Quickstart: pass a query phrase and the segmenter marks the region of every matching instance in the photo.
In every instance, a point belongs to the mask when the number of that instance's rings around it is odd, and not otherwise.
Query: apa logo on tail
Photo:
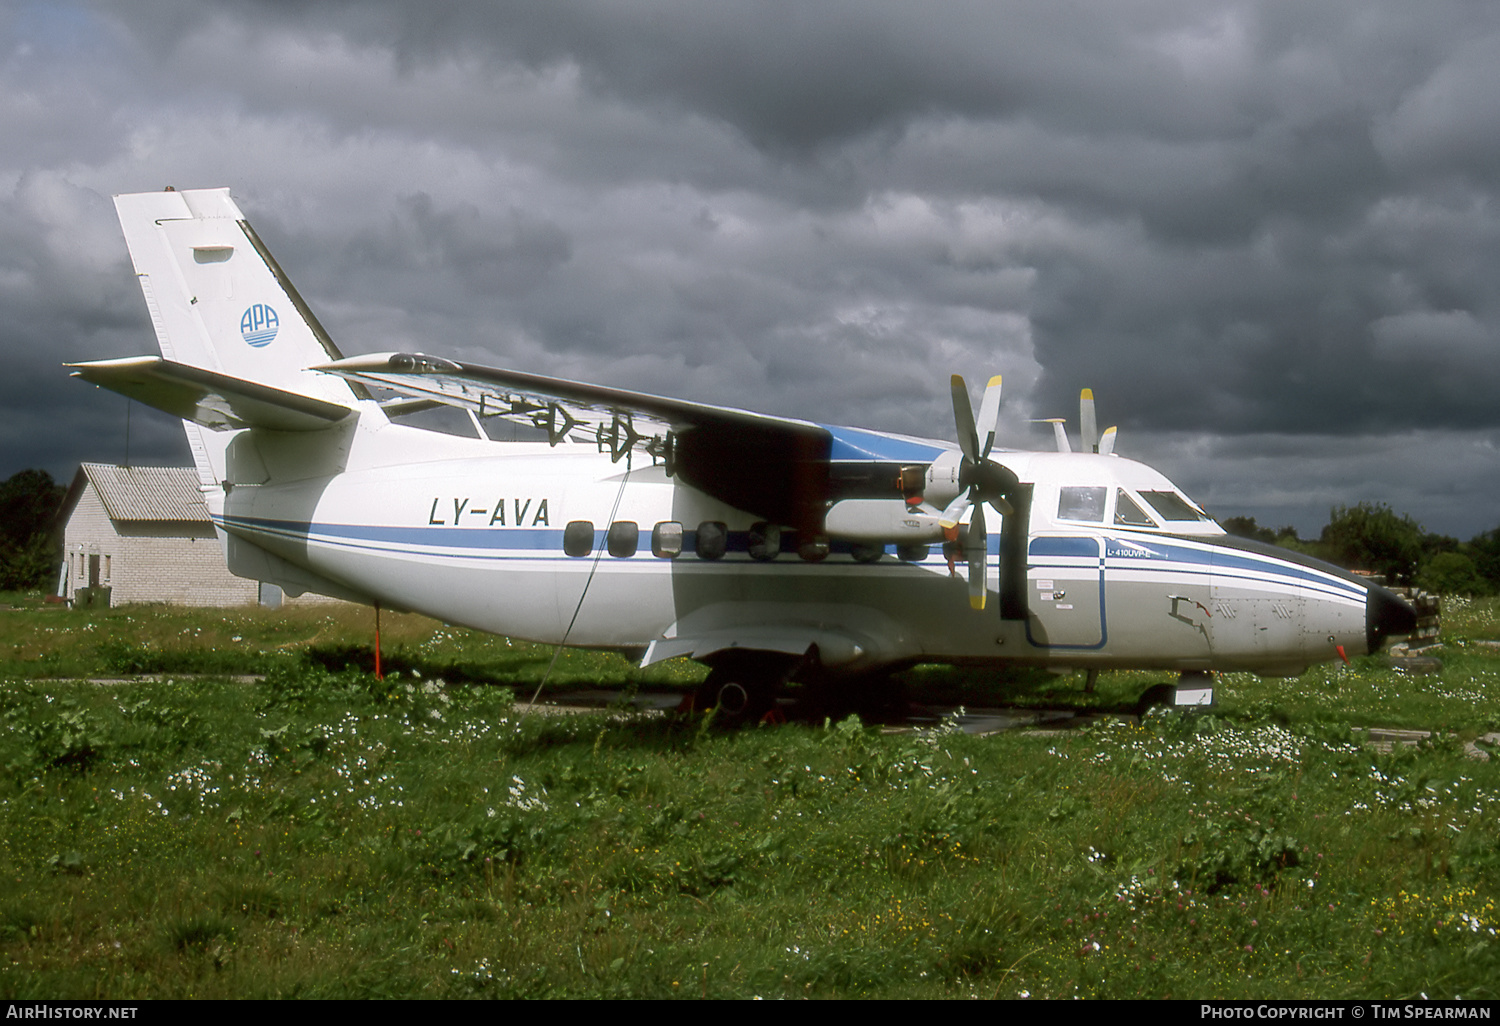
[[[279,326],[279,319],[274,309],[267,304],[255,304],[246,309],[240,323],[241,334],[247,343],[253,347],[260,348],[269,344],[276,336]]]

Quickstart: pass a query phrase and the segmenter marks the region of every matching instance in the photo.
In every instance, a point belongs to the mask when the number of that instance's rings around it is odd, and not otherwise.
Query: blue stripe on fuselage
[[[1167,542],[1153,537],[1132,536],[1127,538],[1112,537],[1106,540],[1106,553],[1111,569],[1158,567],[1164,562],[1172,562],[1174,572],[1229,577],[1271,577],[1320,588],[1348,598],[1364,601],[1367,591],[1357,584],[1327,573],[1269,556],[1258,558],[1206,541],[1203,548]]]
[[[225,515],[218,520],[224,528],[239,532],[353,548],[398,550],[417,555],[420,550],[463,550],[493,553],[562,553],[563,531],[559,528],[470,528],[451,526],[394,526],[318,523]],[[1102,536],[1108,570],[1146,569],[1199,576],[1288,581],[1363,602],[1367,594],[1357,583],[1269,557],[1257,558],[1207,543],[1202,547],[1167,542],[1154,536]],[[1098,557],[1100,536],[1033,537],[1029,544],[1030,568],[1054,566],[1047,558]],[[729,553],[743,553],[749,548],[746,532],[732,531],[727,546]],[[998,558],[999,534],[992,532],[987,539],[988,557]],[[684,531],[684,556],[693,553],[695,531]],[[783,534],[783,554],[796,552],[791,534]],[[603,546],[606,531],[596,527],[593,550]],[[832,542],[833,554],[847,553],[849,543]],[[941,559],[941,548],[933,545],[932,558]]]
[[[434,550],[451,550],[461,558],[502,558],[522,554],[527,559],[534,553],[562,557],[564,531],[559,528],[420,526],[392,526],[322,523],[224,515],[216,519],[221,528],[245,535],[259,535],[338,547],[402,553],[412,555],[432,555]],[[726,554],[746,554],[750,548],[749,531],[728,531]],[[782,532],[781,555],[797,554],[797,541],[795,532]],[[683,533],[683,556],[694,555],[697,530],[687,529]],[[829,542],[830,555],[849,555],[853,546],[852,542],[836,540]],[[605,528],[596,526],[590,555],[604,547],[607,533]],[[941,558],[941,547],[935,544],[930,547],[928,559],[935,563]],[[637,554],[650,556],[649,528],[647,538]],[[997,554],[998,538],[991,537],[990,554]],[[889,553],[895,544],[882,547]],[[585,557],[566,557],[568,562]]]

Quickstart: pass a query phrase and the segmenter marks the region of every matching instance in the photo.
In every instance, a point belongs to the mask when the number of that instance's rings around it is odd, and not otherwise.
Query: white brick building
[[[270,604],[280,604],[279,588],[264,593],[258,583],[229,574],[224,552],[202,501],[195,472],[190,468],[128,467],[82,463],[70,487],[58,517],[62,521],[65,559],[58,594],[72,602],[81,588],[110,588],[110,605],[140,602],[160,602],[198,606],[248,605],[263,597]]]

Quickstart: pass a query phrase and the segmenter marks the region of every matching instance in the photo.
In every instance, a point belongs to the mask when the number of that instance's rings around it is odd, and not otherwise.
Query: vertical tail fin
[[[306,369],[342,356],[225,189],[119,195],[114,199],[130,254],[148,306],[162,354],[167,359],[343,405],[369,397],[362,386]],[[224,450],[233,435],[184,423],[201,482],[206,490],[224,479]]]
[[[347,381],[305,369],[342,356],[232,200],[227,189],[119,195],[114,199],[128,246],[149,307],[163,355],[169,359],[337,403],[368,397],[352,391]]]

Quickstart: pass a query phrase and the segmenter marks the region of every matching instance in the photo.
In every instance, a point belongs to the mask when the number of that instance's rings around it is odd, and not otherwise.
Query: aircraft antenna
[[[581,608],[598,566],[607,547],[607,543],[599,545],[574,611],[562,638],[557,644],[548,666],[529,703],[526,711],[522,713],[521,719],[533,708],[546,682],[550,677],[562,649],[566,644],[581,611]],[[628,450],[625,454],[627,466],[621,481],[607,524],[613,524],[621,503],[625,487],[632,469],[631,455]]]

